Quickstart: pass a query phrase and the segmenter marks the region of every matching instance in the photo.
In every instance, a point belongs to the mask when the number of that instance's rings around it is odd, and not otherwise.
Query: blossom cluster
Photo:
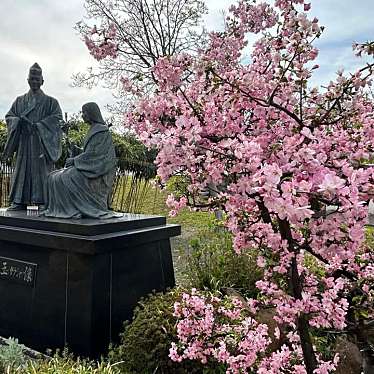
[[[115,41],[116,35],[116,26],[113,24],[109,24],[108,28],[104,28],[99,31],[96,26],[93,27],[89,35],[85,35],[84,41],[90,53],[95,59],[99,61],[109,56],[113,58],[117,58],[117,51],[118,53],[117,45]]]
[[[210,294],[206,295],[193,289],[190,294],[183,294],[181,302],[176,302],[174,306],[174,316],[178,317],[177,332],[180,341],[172,343],[168,356],[174,361],[179,362],[185,359],[196,360],[206,364],[211,357],[226,365],[228,374],[250,373],[271,374],[288,373],[291,369],[293,373],[306,374],[305,368],[302,362],[302,353],[297,344],[299,337],[293,333],[289,334],[291,346],[280,344],[280,349],[269,355],[267,351],[273,340],[280,343],[280,333],[278,327],[271,338],[267,325],[256,321],[259,311],[256,301],[252,299],[242,300],[235,297],[218,297]],[[321,361],[314,374],[330,374],[336,367],[338,356],[333,361],[325,362]]]
[[[175,304],[175,310],[174,315],[180,319],[177,328],[179,343],[173,343],[170,352],[170,356],[175,362],[186,358],[200,361],[205,364],[211,355],[219,362],[227,364],[229,373],[238,373],[247,371],[254,366],[259,355],[264,352],[271,341],[268,335],[268,329],[267,325],[259,323],[252,317],[256,310],[253,300],[248,300],[243,306],[243,301],[236,298],[229,298],[221,299],[215,296],[205,296],[193,290],[191,295],[185,293],[181,302]]]
[[[174,195],[172,194],[170,194],[167,199],[166,202],[167,207],[170,208],[169,215],[171,216],[175,216],[179,210],[183,209],[182,208],[186,207],[187,203],[187,198],[185,197],[184,196],[179,199],[175,199]]]
[[[188,67],[191,63],[191,58],[186,54],[182,54],[174,56],[166,57],[162,57],[158,59],[156,64],[153,69],[153,71],[158,82],[158,88],[163,89],[161,90],[169,89],[180,86],[182,81],[182,76],[185,72]]]
[[[354,43],[353,45],[353,49],[356,53],[356,55],[360,57],[364,54],[370,55],[374,55],[374,42],[368,42],[366,43]]]

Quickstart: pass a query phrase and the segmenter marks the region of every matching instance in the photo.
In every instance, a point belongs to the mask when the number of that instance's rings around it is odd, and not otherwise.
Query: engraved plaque
[[[0,280],[4,279],[29,286],[34,287],[35,283],[36,276],[37,264],[27,262],[15,259],[4,257],[0,257]]]

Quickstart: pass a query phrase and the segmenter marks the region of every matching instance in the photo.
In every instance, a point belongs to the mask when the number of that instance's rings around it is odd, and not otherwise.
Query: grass
[[[374,227],[372,226],[367,226],[366,231],[366,241],[369,247],[374,251]]]
[[[183,226],[192,227],[196,228],[198,230],[202,230],[214,224],[215,220],[214,214],[210,212],[195,211],[191,211],[188,209],[183,209],[176,217],[168,218],[168,223],[174,223],[179,224]]]
[[[168,215],[169,211],[165,203],[167,197],[170,192],[166,189],[162,190],[151,182],[147,184],[143,181],[138,182],[137,187],[132,182],[131,177],[125,177],[129,180],[120,186],[117,191],[117,197],[115,195],[113,207],[116,210],[123,210],[117,202],[122,200],[126,201],[131,193],[134,199],[141,199],[132,205],[135,209],[134,212],[144,214],[159,215],[166,216],[169,223],[179,224],[187,228],[194,228],[197,230],[203,229],[213,224],[215,219],[214,215],[210,212],[196,211],[192,211],[188,209],[184,209],[175,217],[169,217]]]
[[[168,212],[165,203],[167,193],[154,186],[152,181],[146,182],[143,180],[136,180],[129,175],[126,175],[117,180],[114,187],[114,196],[112,200],[112,206],[115,210],[122,211],[124,210],[136,213],[162,215],[167,215]],[[122,202],[130,199],[137,200],[129,206],[123,206]]]

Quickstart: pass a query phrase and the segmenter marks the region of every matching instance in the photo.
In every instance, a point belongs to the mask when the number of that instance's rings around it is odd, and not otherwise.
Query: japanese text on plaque
[[[4,279],[11,280],[32,286],[34,286],[36,274],[36,269],[37,265],[35,264],[13,259],[8,258],[4,257],[0,257],[0,278]]]

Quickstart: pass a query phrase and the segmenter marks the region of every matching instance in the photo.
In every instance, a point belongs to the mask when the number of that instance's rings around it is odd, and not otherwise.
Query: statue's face
[[[38,75],[30,75],[28,78],[28,82],[31,90],[35,92],[38,91],[44,82],[42,77]]]
[[[90,123],[89,116],[87,112],[87,111],[82,108],[82,118],[85,123]]]

